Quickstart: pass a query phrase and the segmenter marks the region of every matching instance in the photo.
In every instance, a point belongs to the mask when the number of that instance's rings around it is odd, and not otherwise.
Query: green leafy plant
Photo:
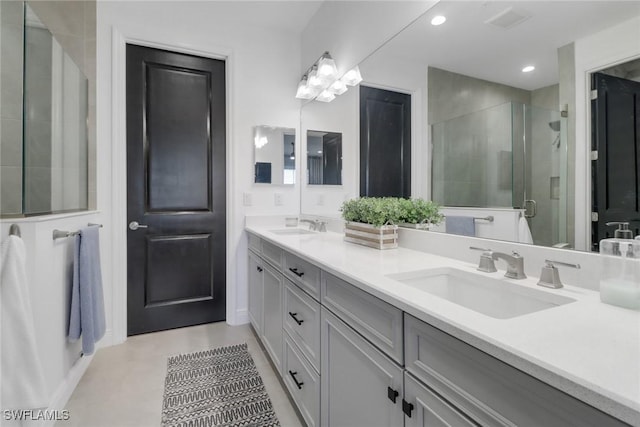
[[[439,212],[439,206],[433,202],[420,199],[406,199],[391,197],[384,197],[380,198],[372,197],[363,197],[349,200],[344,202],[341,209],[343,218],[347,221],[364,223],[379,226],[390,224],[408,223],[413,224],[428,223],[437,224],[444,218]]]
[[[432,224],[438,224],[443,220],[444,216],[439,212],[440,208],[436,203],[422,199],[400,199],[403,213],[400,222],[412,224],[421,224],[425,223]]]
[[[341,209],[343,218],[347,221],[364,223],[373,225],[378,227],[387,224],[398,224],[402,217],[402,207],[398,198],[388,197],[377,198],[375,197],[364,197],[349,200],[344,202]]]

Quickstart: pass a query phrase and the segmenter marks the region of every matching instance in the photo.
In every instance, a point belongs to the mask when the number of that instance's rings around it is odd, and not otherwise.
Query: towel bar
[[[483,221],[494,222],[494,216],[487,216],[485,217],[474,217],[474,220],[479,221]],[[445,215],[444,217],[446,217]]]
[[[56,239],[69,237],[77,235],[81,232],[79,231],[73,231],[73,232],[54,229],[53,232],[53,240],[57,240]],[[104,227],[100,224],[89,223],[88,226],[97,226],[100,228]]]

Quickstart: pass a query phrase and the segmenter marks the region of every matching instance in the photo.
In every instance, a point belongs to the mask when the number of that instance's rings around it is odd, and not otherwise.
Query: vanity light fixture
[[[307,70],[298,84],[296,94],[296,98],[301,99],[314,99],[323,102],[331,102],[338,95],[344,94],[348,90],[348,86],[354,86],[360,83],[362,79],[359,69],[357,66],[343,75],[342,78],[338,78],[338,71],[334,60],[328,52],[324,52],[322,56]]]
[[[358,66],[356,64],[356,66],[345,74],[341,79],[341,81],[347,85],[351,86],[355,86],[361,82],[362,81],[362,77]]]
[[[325,102],[330,102],[336,98],[334,97],[336,97],[334,93],[328,89],[327,89],[323,91],[316,97],[317,102],[318,101]]]
[[[441,15],[437,15],[431,20],[431,24],[434,26],[437,26],[441,25],[446,22],[446,17]]]
[[[525,66],[522,70],[523,73],[526,73],[531,72],[535,70],[535,66],[531,65],[527,65],[529,66]]]

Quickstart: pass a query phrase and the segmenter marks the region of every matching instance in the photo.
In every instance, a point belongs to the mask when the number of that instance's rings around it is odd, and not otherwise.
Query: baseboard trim
[[[48,408],[49,411],[59,411],[65,409],[67,403],[81,379],[88,368],[92,360],[95,353],[87,356],[82,356],[73,366],[62,383],[58,387],[53,395]],[[42,424],[43,427],[51,427],[55,424],[53,420]]]

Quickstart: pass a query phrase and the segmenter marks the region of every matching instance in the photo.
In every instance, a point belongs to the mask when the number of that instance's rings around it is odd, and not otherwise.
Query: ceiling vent
[[[503,11],[486,21],[485,20],[485,24],[489,24],[495,27],[505,30],[510,29],[523,22],[531,17],[525,12],[521,10],[515,10],[512,6]]]

